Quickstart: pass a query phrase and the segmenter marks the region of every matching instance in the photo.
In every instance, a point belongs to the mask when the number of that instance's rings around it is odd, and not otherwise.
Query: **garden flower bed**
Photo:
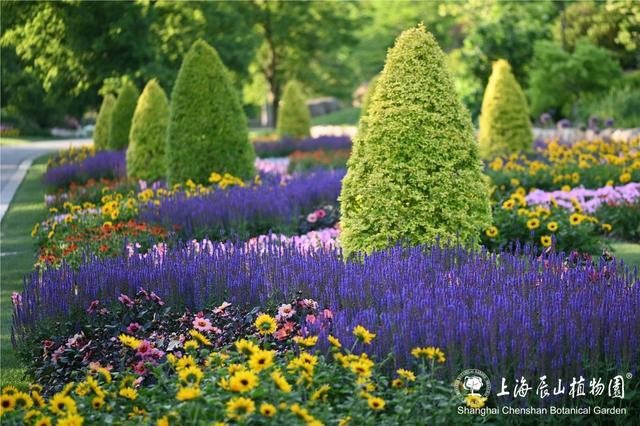
[[[25,341],[38,324],[84,311],[98,299],[103,307],[115,303],[122,294],[134,294],[141,288],[154,293],[169,305],[184,306],[196,311],[228,301],[241,306],[266,306],[270,300],[282,303],[298,294],[314,299],[335,313],[333,334],[350,345],[353,339],[348,336],[355,326],[362,325],[378,335],[369,352],[382,360],[391,348],[395,354],[393,366],[406,366],[411,348],[429,343],[441,347],[449,356],[444,368],[453,373],[462,366],[472,365],[495,374],[531,375],[542,373],[563,378],[586,371],[594,375],[606,364],[637,371],[640,345],[640,288],[637,274],[617,262],[593,261],[574,255],[532,253],[526,248],[521,252],[493,254],[462,248],[417,247],[409,249],[395,248],[366,257],[362,262],[344,262],[338,250],[301,251],[289,244],[270,243],[259,249],[229,243],[199,251],[184,249],[168,250],[161,256],[124,256],[94,260],[75,269],[67,267],[37,271],[27,279],[23,293],[15,297],[14,331],[17,341]],[[602,323],[616,324],[615,328],[597,327]]]

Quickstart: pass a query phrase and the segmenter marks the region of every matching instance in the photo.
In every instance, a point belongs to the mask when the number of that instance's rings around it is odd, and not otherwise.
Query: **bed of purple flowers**
[[[302,297],[312,298],[335,313],[333,334],[345,342],[352,342],[351,329],[362,324],[377,335],[370,351],[382,359],[392,350],[396,355],[389,367],[404,366],[408,360],[404,355],[422,342],[433,342],[448,353],[445,370],[454,376],[464,367],[478,368],[490,374],[511,377],[546,375],[559,378],[601,373],[608,367],[638,374],[640,355],[640,288],[638,272],[614,261],[553,253],[535,253],[526,248],[495,254],[462,247],[397,247],[368,256],[361,261],[344,261],[339,250],[303,252],[291,245],[274,242],[258,248],[229,243],[196,252],[185,248],[166,251],[160,256],[124,256],[90,261],[75,270],[67,267],[37,271],[25,280],[24,292],[14,297],[14,337],[19,343],[28,339],[35,327],[57,318],[68,318],[91,307],[97,299],[102,306],[111,306],[123,294],[133,294],[144,288],[172,306],[184,306],[194,312],[226,301],[243,306],[266,306]]]

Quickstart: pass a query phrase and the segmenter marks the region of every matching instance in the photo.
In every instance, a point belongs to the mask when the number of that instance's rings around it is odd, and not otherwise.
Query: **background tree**
[[[111,117],[111,125],[109,133],[109,139],[108,148],[114,150],[126,149],[129,144],[129,137],[131,128],[131,124],[135,110],[139,94],[138,90],[133,83],[129,82],[124,85],[119,93],[115,103]]]
[[[169,119],[169,102],[164,91],[156,80],[151,80],[145,87],[137,103],[131,126],[129,146],[126,153],[127,173],[130,178],[147,180],[153,182],[166,176],[166,164],[165,148],[167,141],[167,131]]]
[[[446,68],[444,55],[434,38],[423,26],[402,32],[388,56],[368,110],[367,133],[355,139],[353,152],[348,162],[348,173],[344,179],[340,197],[341,209],[341,244],[346,255],[361,251],[370,252],[400,241],[414,244],[433,242],[439,237],[446,239],[459,237],[465,240],[478,238],[480,230],[484,229],[492,222],[487,189],[468,112],[457,97],[453,82]]]
[[[606,93],[611,85],[622,76],[622,69],[609,50],[594,45],[584,39],[578,42],[573,53],[563,50],[561,46],[549,41],[541,41],[535,45],[529,92],[532,113],[536,116],[544,112],[555,111],[565,116],[576,117],[576,104],[580,97]]]
[[[488,82],[484,95],[479,123],[479,146],[481,157],[488,158],[523,151],[528,151],[532,149],[533,136],[526,97],[520,86],[512,73],[509,63],[504,60],[499,60],[493,63],[493,70]]]
[[[104,98],[97,117],[95,127],[93,134],[93,139],[94,145],[97,150],[104,150],[108,148],[109,142],[109,136],[111,127],[113,111],[116,103],[116,99],[112,94],[107,94]]]
[[[2,2],[2,37],[3,91],[2,108],[9,106],[30,118],[34,113],[17,96],[17,85],[6,86],[13,78],[5,77],[6,50],[12,51],[16,56],[12,65],[41,85],[41,93],[31,89],[31,105],[42,103],[55,105],[59,114],[41,115],[50,118],[33,120],[44,126],[51,126],[66,113],[78,117],[88,110],[97,108],[100,102],[98,95],[105,80],[120,79],[125,76],[139,85],[157,76],[164,87],[171,88],[181,61],[187,50],[196,39],[201,38],[214,45],[229,66],[238,87],[249,78],[248,65],[254,58],[259,39],[254,27],[254,14],[252,4],[224,2],[175,2],[163,0],[151,2]]]
[[[290,80],[285,86],[280,108],[280,112],[277,119],[277,130],[280,135],[291,137],[299,139],[309,135],[310,131],[310,115],[300,83],[294,80]]]
[[[167,151],[168,179],[170,183],[186,182],[189,178],[198,183],[207,183],[211,172],[228,173],[243,178],[250,178],[254,173],[255,152],[248,138],[247,122],[237,92],[217,52],[204,41],[200,40],[194,43],[187,53],[180,68],[171,96],[171,101]]]
[[[262,42],[257,54],[258,71],[265,77],[270,93],[270,102],[274,117],[277,117],[284,84],[288,80],[297,79],[306,87],[323,94],[349,98],[355,86],[354,63],[348,60],[350,49],[358,42],[355,30],[365,21],[360,17],[357,4],[344,2],[298,2],[265,1],[254,3],[255,7],[257,26]]]

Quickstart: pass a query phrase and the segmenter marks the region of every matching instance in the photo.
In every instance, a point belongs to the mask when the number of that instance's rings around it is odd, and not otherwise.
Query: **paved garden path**
[[[0,145],[0,219],[3,217],[18,187],[22,181],[32,162],[36,158],[46,153],[53,152],[73,146],[78,146],[87,145],[92,143],[92,139],[71,139],[65,140],[46,141],[12,145]]]

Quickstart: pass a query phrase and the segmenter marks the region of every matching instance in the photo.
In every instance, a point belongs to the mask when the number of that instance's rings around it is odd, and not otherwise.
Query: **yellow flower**
[[[603,223],[601,226],[604,231],[608,233],[612,231],[612,225],[611,225],[607,223]]]
[[[353,333],[356,338],[366,344],[370,344],[373,339],[374,337],[375,339],[376,334],[372,333],[370,333],[367,329],[360,325],[359,325],[354,328]]]
[[[79,383],[75,390],[76,394],[79,396],[83,397],[87,395],[91,389],[89,384],[86,382],[83,382]]]
[[[323,385],[314,392],[311,397],[311,400],[319,400],[326,401],[328,392],[331,389],[330,386],[325,384],[326,385]]]
[[[34,404],[32,399],[27,393],[21,392],[16,392],[13,396],[15,400],[16,407],[21,408],[26,410],[30,409],[33,405]]]
[[[23,419],[25,423],[32,423],[30,422],[41,414],[42,413],[38,410],[33,409],[35,410],[30,410],[24,415]]]
[[[557,222],[553,221],[547,224],[547,229],[552,232],[554,232],[558,229],[558,225]]]
[[[34,401],[39,407],[43,407],[46,405],[46,401],[44,399],[36,390],[32,391],[31,396]]]
[[[417,347],[412,349],[411,353],[413,357],[420,358],[426,358],[431,360],[436,359],[440,363],[444,363],[446,359],[444,354],[439,348],[435,347]]]
[[[103,376],[104,379],[107,384],[111,383],[112,379],[112,377],[110,373],[106,368],[102,367],[101,367],[96,370],[96,371]]]
[[[357,360],[359,361],[354,362],[350,365],[350,369],[356,374],[361,377],[370,377],[371,375],[371,365],[368,363],[362,360]]]
[[[244,393],[252,390],[258,385],[259,381],[258,377],[255,373],[248,371],[241,371],[236,373],[231,377],[229,382],[230,390],[234,392]]]
[[[186,342],[185,342],[183,346],[183,347],[186,351],[198,349],[199,347],[199,343],[195,340],[190,340]]]
[[[252,370],[258,372],[268,368],[273,364],[274,352],[272,351],[259,350],[250,356],[249,361],[249,365]]]
[[[124,398],[131,400],[135,400],[137,397],[137,391],[134,389],[130,387],[125,387],[121,389],[120,390],[118,394],[118,395]]]
[[[540,225],[540,220],[536,218],[532,218],[527,221],[527,228],[531,230],[537,229]]]
[[[231,375],[235,374],[235,373],[243,371],[247,371],[247,369],[243,364],[233,363],[228,366],[228,373]]]
[[[190,355],[185,355],[177,361],[176,370],[181,370],[187,368],[187,367],[196,366],[196,362],[194,358]]]
[[[249,415],[255,412],[255,405],[254,401],[248,398],[240,397],[231,399],[227,404],[226,409],[227,416],[232,419],[238,420],[247,415]]]
[[[189,333],[193,338],[197,340],[202,344],[206,346],[211,346],[211,342],[208,338],[198,331],[194,329],[193,329],[189,331]]]
[[[403,369],[398,369],[397,372],[398,375],[408,380],[409,381],[414,381],[416,380],[416,376],[415,375],[412,371]]]
[[[270,376],[273,380],[276,385],[282,392],[287,393],[291,392],[292,388],[280,371],[276,371],[272,372]]]
[[[180,401],[184,401],[191,400],[198,397],[200,394],[200,389],[195,387],[189,387],[181,387],[180,388],[177,393],[176,398],[176,399]]]
[[[342,346],[341,342],[338,339],[331,335],[328,335],[328,340],[331,345],[335,348],[341,348]]]
[[[56,394],[51,398],[50,403],[50,411],[59,416],[60,416],[77,412],[76,402],[70,397],[61,392]]]
[[[156,423],[156,426],[170,426],[169,420],[168,416],[164,416],[160,418],[159,418]]]
[[[98,410],[105,405],[105,401],[104,398],[100,397],[94,397],[92,400],[91,404],[94,409]]]
[[[351,422],[352,418],[351,416],[348,416],[339,420],[338,426],[346,426]]]
[[[385,401],[382,399],[378,397],[369,397],[368,400],[368,405],[372,410],[376,410],[376,411],[384,409],[385,405]]]
[[[209,182],[211,183],[215,183],[220,181],[222,178],[223,177],[219,174],[215,172],[212,172],[209,178]]]
[[[404,381],[403,383],[402,379],[397,378],[393,380],[392,380],[391,384],[393,388],[400,388],[404,386]]]
[[[259,333],[265,335],[275,333],[277,326],[276,322],[274,318],[267,314],[262,314],[255,320],[255,325]]]
[[[45,417],[40,417],[34,424],[34,426],[51,426],[52,424],[51,418],[47,416],[43,416]]]
[[[198,386],[203,376],[202,370],[196,366],[189,366],[179,371],[179,379],[184,383],[188,385],[194,384]]]
[[[290,370],[294,370],[301,369],[305,371],[310,374],[313,374],[314,368],[318,362],[318,358],[315,356],[305,352],[302,352],[298,357],[293,359],[289,364],[288,367]]]
[[[311,347],[315,346],[317,344],[318,338],[317,336],[311,336],[304,338],[300,336],[296,336],[292,339],[301,346]]]
[[[247,356],[251,355],[259,350],[258,346],[252,342],[245,339],[242,339],[235,342],[235,346],[237,351]]]
[[[9,412],[13,411],[16,405],[15,399],[14,395],[5,393],[0,396],[0,408],[4,414],[4,412]]]
[[[140,340],[134,337],[126,335],[127,334],[120,334],[118,339],[122,342],[121,343],[133,349],[137,349],[141,342]]]
[[[503,202],[502,207],[503,209],[508,210],[512,210],[516,203],[513,199],[510,199]]]
[[[177,362],[177,359],[175,355],[171,353],[167,355],[167,360],[169,363],[173,365],[174,364]]]
[[[565,192],[569,192],[571,191],[571,187],[568,185],[564,185],[561,187],[561,191]]]
[[[624,183],[628,183],[631,179],[632,178],[630,173],[623,173],[620,177],[620,182],[624,184]]]
[[[570,215],[569,221],[571,225],[579,225],[584,220],[584,216],[578,213],[574,213]]]
[[[68,416],[59,420],[58,421],[56,425],[59,426],[82,426],[84,421],[84,418],[77,414],[72,414]]]
[[[487,399],[488,398],[477,395],[468,394],[465,398],[466,405],[470,408],[477,409],[484,407],[484,406]]]
[[[263,403],[260,407],[260,412],[263,416],[268,417],[270,418],[274,416],[277,411],[276,407],[274,405],[267,403]]]
[[[614,181],[612,180],[608,180],[605,185],[606,186],[612,186],[614,185]]]
[[[542,236],[541,236],[540,240],[543,247],[547,247],[551,246],[552,242],[552,238],[550,236],[544,235]]]
[[[492,226],[485,231],[486,235],[490,238],[493,238],[497,236],[498,234],[498,228],[494,226]]]
[[[510,182],[512,186],[514,186],[515,187],[520,185],[520,181],[518,179],[514,178],[512,178]]]

